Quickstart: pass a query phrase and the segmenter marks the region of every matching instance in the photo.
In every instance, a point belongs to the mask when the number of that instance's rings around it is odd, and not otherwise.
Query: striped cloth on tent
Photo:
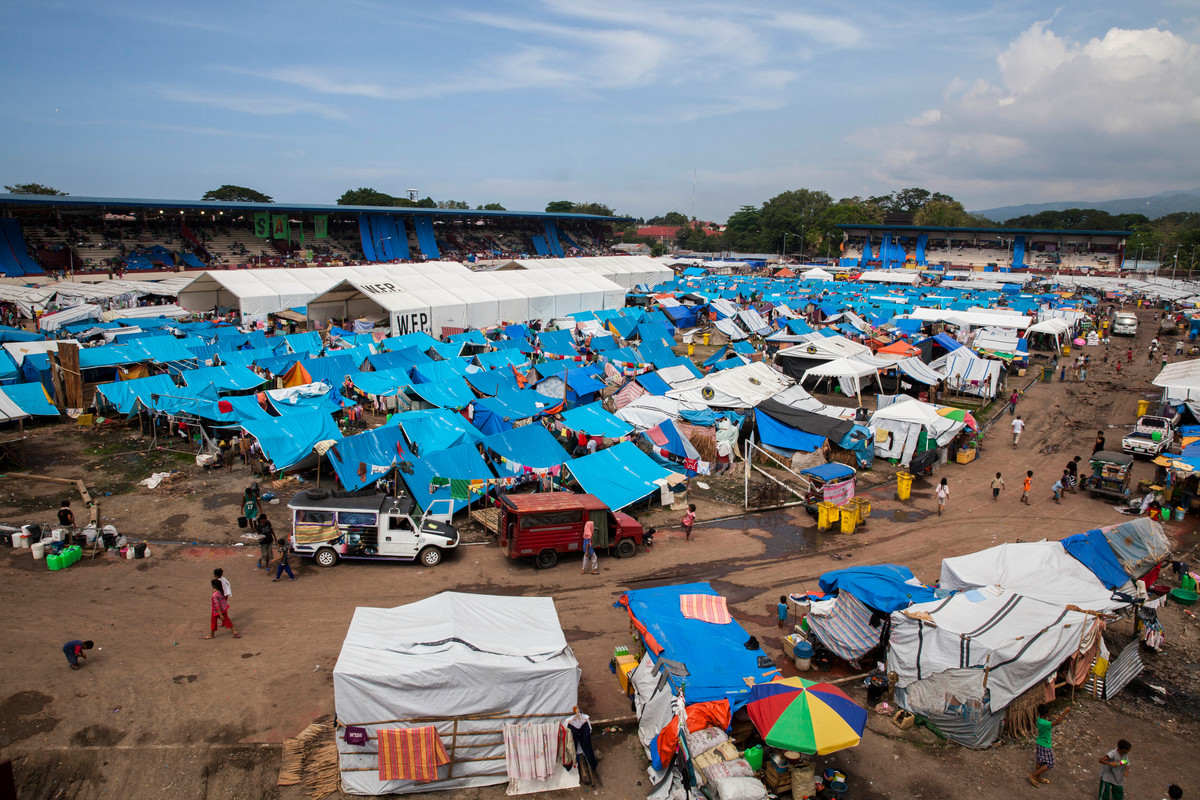
[[[380,780],[409,780],[419,782],[432,782],[438,779],[437,771],[439,766],[450,763],[435,726],[422,726],[410,728],[378,730],[378,774]]]
[[[716,624],[728,624],[732,622],[727,606],[726,598],[716,595],[691,594],[693,595],[680,595],[680,607],[683,618],[694,619]]]
[[[879,644],[882,628],[871,627],[870,622],[874,612],[850,593],[842,590],[838,594],[832,610],[827,614],[810,613],[807,618],[809,626],[824,645],[837,656],[847,661],[856,661]]]

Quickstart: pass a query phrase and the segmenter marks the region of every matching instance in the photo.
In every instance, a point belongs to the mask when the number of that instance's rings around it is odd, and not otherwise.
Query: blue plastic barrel
[[[812,644],[806,640],[801,640],[794,645],[793,650],[793,658],[812,658],[814,651]]]

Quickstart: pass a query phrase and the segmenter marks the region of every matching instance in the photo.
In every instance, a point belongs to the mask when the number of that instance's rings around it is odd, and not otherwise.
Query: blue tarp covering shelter
[[[548,373],[544,371],[550,369],[553,364],[539,366],[539,371],[546,375],[536,386],[536,390],[554,402],[564,399],[571,405],[586,404],[592,402],[604,387],[604,383],[591,376],[591,371],[585,368],[573,369],[560,369]],[[564,395],[564,379],[566,383],[566,390]]]
[[[494,396],[500,392],[507,390],[518,390],[519,384],[515,375],[510,367],[506,366],[496,370],[468,373],[465,377],[468,384],[483,395]]]
[[[401,458],[403,434],[399,427],[385,426],[342,439],[328,451],[328,457],[346,491],[355,491],[366,487],[387,476],[391,469]]]
[[[186,384],[190,387],[202,387],[211,383],[219,392],[232,391],[243,391],[253,389],[263,385],[266,381],[246,367],[226,366],[222,367],[208,367],[191,370],[186,370],[181,373]]]
[[[44,334],[28,331],[22,329],[4,325],[0,325],[0,343],[9,342],[38,341],[45,339]],[[96,327],[96,323],[90,323],[84,328]]]
[[[826,482],[837,481],[847,478],[855,474],[855,470],[847,465],[835,462],[831,462],[800,470],[798,474],[809,475],[818,478]]]
[[[172,393],[178,388],[169,375],[160,374],[130,380],[111,382],[97,387],[97,396],[104,399],[120,413],[129,414],[136,410],[136,405],[140,397],[145,407],[150,407],[149,396],[154,393]]]
[[[487,436],[482,442],[486,448],[519,468],[526,467],[537,469],[545,469],[570,462],[571,458],[555,437],[541,424],[531,424]],[[495,464],[495,471],[499,476],[520,475],[522,472],[509,469],[504,463]]]
[[[1109,589],[1118,589],[1130,580],[1109,545],[1102,531],[1095,529],[1087,532],[1073,535],[1062,540],[1062,544],[1068,553],[1094,573],[1099,580]]]
[[[356,372],[351,375],[354,386],[361,391],[369,395],[390,396],[397,394],[412,383],[406,369],[388,369],[371,372]]]
[[[885,564],[869,566],[854,567],[827,572],[820,576],[819,583],[821,590],[827,593],[846,591],[870,608],[890,614],[916,603],[934,602],[937,598],[933,589],[922,585],[914,585],[915,577],[909,568],[899,565]]]
[[[619,438],[633,432],[633,426],[607,411],[599,401],[560,412],[563,426],[572,431],[583,431],[589,435],[607,438]]]
[[[542,331],[538,338],[539,346],[543,351],[562,356],[573,356],[578,355],[574,342],[573,332],[569,330]]]
[[[793,450],[805,452],[812,452],[819,449],[825,444],[826,438],[797,429],[777,420],[759,409],[755,409],[755,421],[761,441],[767,445],[787,450]]]
[[[672,389],[668,383],[655,373],[646,373],[636,377],[634,380],[650,394],[654,395],[663,396]]]
[[[338,391],[326,383],[314,383],[281,390],[267,391],[268,402],[275,412],[281,416],[316,410],[331,414],[342,410],[348,402]]]
[[[648,496],[659,489],[656,481],[667,479],[672,473],[654,462],[633,443],[626,441],[607,449],[574,460],[568,466],[571,476],[583,487],[584,491],[597,497],[613,510],[619,510]]]
[[[331,415],[320,411],[291,414],[286,417],[270,417],[266,419],[248,420],[241,423],[242,428],[258,439],[265,454],[278,470],[285,470],[299,464],[312,455],[314,445],[321,441],[342,439],[342,435]]]
[[[306,353],[315,354],[321,352],[324,346],[321,339],[320,334],[314,331],[310,331],[300,333],[285,335],[283,338],[292,352],[297,353]]]
[[[436,382],[428,382],[414,383],[410,390],[419,396],[422,400],[436,406],[455,410],[464,408],[477,398],[463,378],[456,375],[451,378],[441,379]]]
[[[750,635],[735,621],[722,625],[683,617],[680,597],[686,595],[720,595],[706,582],[627,591],[620,600],[644,631],[647,654],[655,662],[662,658],[683,664],[688,674],[684,676],[667,675],[673,690],[686,684],[686,699],[691,703],[727,699],[733,712],[745,705],[749,698],[750,688],[744,679],[749,678],[752,683],[769,682],[773,676],[758,665],[758,659],[766,654],[760,649],[749,650],[744,646]]]
[[[445,486],[437,487],[431,494],[430,485],[434,477],[455,480],[486,480],[495,476],[474,445],[464,444],[444,450],[433,451],[427,458],[411,457],[406,458],[412,465],[412,475],[400,473],[415,501],[422,510],[428,510],[432,502],[451,500],[453,511],[457,512],[468,505],[470,501],[451,498],[451,489]],[[470,495],[472,500],[478,499],[483,493],[474,492]]]
[[[419,454],[423,454],[446,449],[465,443],[473,445],[483,438],[483,434],[469,424],[461,415],[445,409],[428,409],[395,414],[388,420],[387,425],[397,425],[402,428],[408,441],[415,445]]]
[[[5,386],[3,391],[23,412],[35,416],[60,417],[60,412],[53,404],[46,390],[40,382],[31,383],[13,384]]]
[[[535,418],[542,414],[553,405],[561,405],[561,401],[554,402],[532,390],[502,390],[497,396],[478,399],[474,403],[474,414],[473,423],[483,434],[490,435],[513,428],[518,421]]]
[[[367,361],[375,370],[402,369],[410,370],[415,365],[431,361],[429,356],[415,348],[410,347],[392,352],[374,354],[367,357]]]

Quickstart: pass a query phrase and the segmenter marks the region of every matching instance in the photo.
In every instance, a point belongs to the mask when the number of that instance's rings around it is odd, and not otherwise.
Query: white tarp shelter
[[[1068,319],[1056,317],[1047,317],[1027,328],[1027,335],[1038,333],[1046,334],[1054,339],[1056,351],[1061,349],[1065,339],[1069,337],[1073,325]]]
[[[966,425],[962,422],[939,415],[934,406],[900,394],[891,403],[876,410],[870,418],[869,425],[874,434],[876,456],[883,458],[898,458],[903,465],[909,464],[918,444],[922,431],[935,441],[938,447],[945,447]]]
[[[502,730],[505,723],[551,723],[567,718],[578,703],[579,665],[564,636],[552,597],[507,597],[445,592],[414,603],[390,609],[357,607],[333,673],[335,709],[339,723],[364,726],[372,737],[363,748],[338,741],[342,788],[356,795],[402,794],[440,789],[460,789],[505,783],[503,738],[492,733],[462,738],[471,732]],[[434,725],[453,764],[453,778],[446,779],[448,766],[440,767],[438,782],[384,781],[379,779],[376,730]],[[460,744],[470,743],[472,748],[453,751],[451,733],[456,727]]]
[[[901,284],[916,285],[920,280],[919,272],[912,270],[898,270],[876,270],[863,272],[859,277],[859,282]]]
[[[804,384],[811,378],[824,378],[837,379],[843,393],[848,396],[859,396],[863,388],[876,378],[877,372],[881,367],[876,364],[862,360],[858,357],[838,359],[814,366],[805,371],[799,383]],[[891,366],[890,362],[882,362],[884,367]]]
[[[966,347],[960,347],[931,362],[930,367],[946,374],[948,387],[963,394],[988,398],[996,397],[1001,369],[1000,363],[994,360],[982,358]]]
[[[701,378],[680,384],[667,393],[668,398],[712,407],[729,408],[752,407],[789,387],[793,383],[792,379],[761,362],[752,362],[744,365],[710,373]]]
[[[1060,541],[1041,541],[1004,544],[966,555],[943,559],[939,587],[953,591],[966,591],[987,586],[999,586],[1011,592],[1062,606],[1070,604],[1091,611],[1107,611],[1126,606],[1126,602],[1114,598],[1114,594],[1086,566],[1066,552]],[[1116,590],[1131,597],[1136,591],[1130,582]]]
[[[1189,405],[1200,401],[1200,361],[1194,359],[1167,364],[1151,382],[1157,386],[1163,387],[1165,400],[1171,403],[1188,402]]]

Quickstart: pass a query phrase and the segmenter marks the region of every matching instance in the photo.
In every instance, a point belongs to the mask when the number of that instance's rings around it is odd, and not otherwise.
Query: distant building
[[[659,226],[647,226],[636,229],[636,236],[647,238],[664,245],[673,245],[682,226],[657,225]],[[725,228],[714,222],[702,222],[691,223],[701,227],[708,236],[718,236]]]

